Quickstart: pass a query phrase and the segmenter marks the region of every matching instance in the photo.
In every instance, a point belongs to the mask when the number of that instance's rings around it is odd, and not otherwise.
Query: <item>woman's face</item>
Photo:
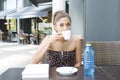
[[[61,32],[66,30],[70,30],[71,28],[71,23],[68,17],[64,17],[60,19],[56,22],[55,27],[56,32]]]

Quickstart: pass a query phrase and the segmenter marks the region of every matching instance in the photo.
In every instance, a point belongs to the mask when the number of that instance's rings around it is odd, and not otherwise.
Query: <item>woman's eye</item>
[[[65,25],[61,24],[59,25],[62,27]]]
[[[72,24],[68,23],[67,22],[67,26],[70,26]]]

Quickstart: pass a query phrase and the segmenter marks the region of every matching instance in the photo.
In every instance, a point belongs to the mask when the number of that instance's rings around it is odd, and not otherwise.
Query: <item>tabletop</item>
[[[120,66],[99,66],[98,69],[102,71],[102,72],[108,76],[113,80],[120,80]]]
[[[49,72],[50,76],[49,74],[49,80],[85,80],[84,77],[83,67],[79,68],[78,67],[78,72],[76,74],[69,76],[63,76],[57,73],[56,71],[56,67],[50,67],[50,72],[49,70],[50,74]],[[22,75],[21,74],[24,69],[25,68],[10,68],[2,74],[0,76],[0,80],[22,80]],[[102,71],[101,70],[100,68],[95,68],[95,76],[94,74],[95,79],[93,80],[114,80],[112,78],[107,75]]]
[[[49,79],[52,80],[85,80],[84,77],[83,67],[79,68],[78,67],[78,72],[75,74],[71,76],[65,76],[59,75],[55,70],[57,69],[54,67],[52,67],[50,71],[50,75]],[[96,68],[95,69],[95,76],[94,74],[95,79],[93,80],[113,80],[107,76],[103,74],[103,72]],[[91,80],[91,78],[87,78],[87,80]],[[88,77],[87,75],[86,77]]]

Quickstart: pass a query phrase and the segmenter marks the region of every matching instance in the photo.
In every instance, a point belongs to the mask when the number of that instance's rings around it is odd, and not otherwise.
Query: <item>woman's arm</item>
[[[75,67],[80,67],[81,65],[81,56],[83,49],[83,43],[82,39],[78,38],[77,40],[76,38],[76,51],[75,49],[76,55],[76,62]]]
[[[38,50],[36,52],[33,56],[32,61],[33,64],[38,64],[41,60],[44,55],[47,51],[51,43],[50,36],[46,36],[39,46]]]
[[[61,33],[57,33],[55,34],[50,36],[46,36],[40,45],[36,53],[35,54],[34,56],[33,54],[32,63],[37,64],[40,62],[47,51],[50,47],[53,42],[54,44],[54,42],[62,37]]]

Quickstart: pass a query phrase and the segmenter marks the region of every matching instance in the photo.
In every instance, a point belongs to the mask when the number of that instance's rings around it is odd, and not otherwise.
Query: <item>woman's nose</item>
[[[67,26],[64,26],[64,30],[68,30]]]
[[[67,30],[66,26],[64,29],[65,30]]]

